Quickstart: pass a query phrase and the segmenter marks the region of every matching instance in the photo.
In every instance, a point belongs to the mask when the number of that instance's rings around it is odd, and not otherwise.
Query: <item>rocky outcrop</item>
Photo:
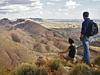
[[[46,31],[48,30],[39,24],[31,20],[27,20],[23,22],[16,25],[15,27],[18,28],[22,29],[32,34],[44,35],[45,31]]]
[[[6,26],[12,25],[12,21],[7,18],[4,18],[0,20],[0,26],[3,26],[6,25],[4,26],[8,25]]]

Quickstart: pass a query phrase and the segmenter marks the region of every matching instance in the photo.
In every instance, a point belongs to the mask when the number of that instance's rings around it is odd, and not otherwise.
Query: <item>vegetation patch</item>
[[[100,55],[96,57],[94,61],[94,64],[100,66]]]
[[[92,74],[95,75],[100,75],[100,69],[96,69],[98,70],[94,70]]]
[[[54,70],[58,70],[60,68],[61,64],[59,60],[55,60],[49,65],[52,71]]]
[[[24,63],[20,65],[14,70],[13,75],[36,75],[37,69],[37,67],[33,64]]]
[[[92,73],[90,67],[85,64],[80,64],[76,65],[70,73],[70,75],[92,75]]]
[[[12,33],[11,36],[13,41],[18,42],[20,42],[21,41],[18,35],[14,33]]]

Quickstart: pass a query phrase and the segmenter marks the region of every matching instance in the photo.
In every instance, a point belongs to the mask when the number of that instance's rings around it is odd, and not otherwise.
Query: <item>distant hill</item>
[[[82,22],[82,20],[80,19],[47,19],[48,21],[61,22]]]
[[[9,25],[10,20],[5,20],[6,24],[7,25],[8,22],[8,26],[7,26],[3,25],[0,26],[0,63],[1,65],[9,70],[12,69],[19,64],[25,62],[35,62],[33,61],[37,58],[33,58],[40,55],[42,55],[42,53],[58,52],[64,50],[66,50],[68,46],[68,44],[65,38],[60,34],[59,33],[52,30],[48,29],[37,23],[32,20],[27,20],[26,18],[24,22],[24,20],[17,20],[13,22]]]
[[[82,23],[83,19],[46,19],[47,21],[52,22],[61,22],[74,23]],[[100,19],[93,19],[95,22],[100,23]]]

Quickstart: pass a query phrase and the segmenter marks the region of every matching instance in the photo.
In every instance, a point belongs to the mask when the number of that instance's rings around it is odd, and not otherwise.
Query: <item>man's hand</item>
[[[83,35],[81,33],[80,37],[80,41],[84,40],[83,39]]]

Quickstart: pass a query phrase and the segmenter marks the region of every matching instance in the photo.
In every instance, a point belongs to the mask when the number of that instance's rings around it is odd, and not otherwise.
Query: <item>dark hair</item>
[[[89,12],[83,12],[83,17],[89,17]]]
[[[71,44],[75,43],[73,42],[75,41],[70,38],[68,40],[68,42]]]

